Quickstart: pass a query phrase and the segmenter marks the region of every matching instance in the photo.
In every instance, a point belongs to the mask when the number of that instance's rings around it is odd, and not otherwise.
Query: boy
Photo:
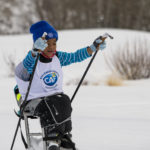
[[[28,52],[28,53],[24,60],[16,67],[15,74],[16,79],[19,89],[21,96],[24,101],[25,97],[29,83],[31,74],[32,74],[38,52],[40,55],[36,68],[32,82],[32,85],[28,97],[25,109],[25,111],[29,111],[33,116],[38,116],[40,119],[41,127],[45,129],[46,137],[53,140],[49,143],[48,150],[59,150],[60,145],[61,147],[70,148],[75,147],[72,141],[70,145],[69,144],[70,139],[66,139],[68,138],[72,129],[71,116],[72,109],[71,107],[70,98],[63,92],[62,87],[63,78],[62,67],[68,65],[72,63],[80,62],[90,57],[91,57],[92,53],[99,49],[103,50],[106,46],[106,42],[102,43],[101,39],[96,39],[90,47],[86,47],[78,50],[74,53],[69,53],[58,51],[56,51],[56,43],[58,39],[58,34],[56,30],[49,24],[45,21],[40,21],[30,26],[30,31],[33,35],[34,44],[32,50]],[[61,137],[61,141],[58,142],[59,137]]]

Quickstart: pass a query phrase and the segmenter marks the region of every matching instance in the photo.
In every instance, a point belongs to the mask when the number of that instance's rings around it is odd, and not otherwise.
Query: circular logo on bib
[[[47,73],[43,78],[44,83],[49,86],[53,86],[57,81],[58,80],[58,76],[57,72],[53,71],[51,71]]]

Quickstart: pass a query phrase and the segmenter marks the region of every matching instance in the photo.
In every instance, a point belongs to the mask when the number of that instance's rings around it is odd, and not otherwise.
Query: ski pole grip
[[[115,38],[114,37],[107,33],[106,33],[98,38],[103,41],[99,44],[99,45],[103,43],[108,37],[111,39]]]

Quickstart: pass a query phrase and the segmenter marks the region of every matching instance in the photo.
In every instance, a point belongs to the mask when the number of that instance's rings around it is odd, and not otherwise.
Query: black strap
[[[61,138],[63,138],[67,139],[69,143],[73,150],[76,150],[75,143],[73,143],[69,135],[70,134],[65,134],[65,135],[61,132],[60,131]]]
[[[68,134],[66,134],[65,137],[70,143],[71,147],[72,145],[73,150],[76,150],[75,145],[72,141]]]
[[[43,137],[43,141],[48,141],[55,140],[59,140],[61,138],[59,137]]]
[[[27,116],[28,118],[33,119],[37,119],[39,117],[35,116]],[[17,117],[20,117],[20,114],[17,113],[15,109],[14,110],[14,111]],[[21,116],[21,119],[24,120],[24,116]]]

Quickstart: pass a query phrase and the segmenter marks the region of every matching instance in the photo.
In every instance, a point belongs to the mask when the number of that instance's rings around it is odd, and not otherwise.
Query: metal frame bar
[[[32,133],[30,132],[29,123],[28,118],[29,120],[28,115],[29,117],[29,113],[24,112],[23,114],[24,118],[25,128],[26,134],[26,138],[28,146],[28,148],[31,148],[31,137],[34,136],[41,136],[42,138],[45,137],[45,131],[43,127],[42,129],[42,133]],[[45,141],[43,141],[43,150],[47,150],[47,142]]]

